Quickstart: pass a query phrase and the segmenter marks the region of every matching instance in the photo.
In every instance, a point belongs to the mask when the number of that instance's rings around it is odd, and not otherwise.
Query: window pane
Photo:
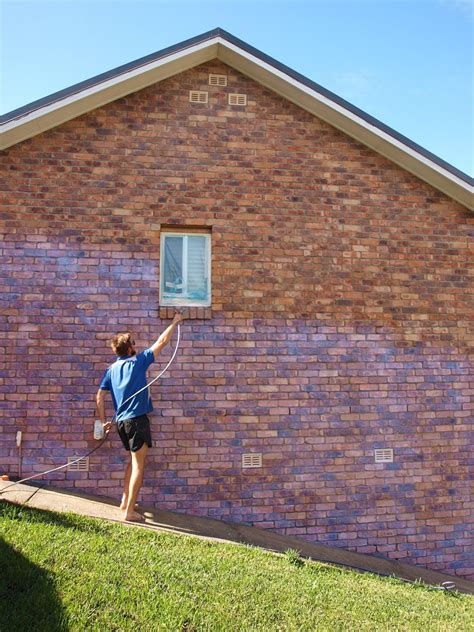
[[[162,251],[161,264],[160,297],[164,305],[187,306],[210,305],[211,296],[210,279],[210,234],[204,233],[184,233],[162,233],[161,238]]]
[[[206,237],[195,235],[193,236],[188,236],[187,261],[187,298],[194,300],[206,300],[208,296],[207,261],[206,260]]]
[[[182,296],[184,287],[183,284],[183,237],[177,236],[166,236],[165,241],[164,266],[164,294],[167,296]]]

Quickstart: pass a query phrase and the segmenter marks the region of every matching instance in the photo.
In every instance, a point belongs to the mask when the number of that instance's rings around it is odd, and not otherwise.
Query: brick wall
[[[182,348],[169,374],[153,390],[155,439],[141,500],[168,509],[247,523],[312,540],[410,562],[468,577],[474,577],[472,472],[473,314],[472,258],[473,214],[424,183],[323,122],[220,63],[211,62],[101,108],[2,152],[2,262],[0,284],[3,366],[0,371],[0,457],[3,469],[18,474],[17,429],[24,430],[22,472],[24,476],[52,467],[93,447],[94,396],[105,366],[113,360],[106,342],[116,330],[132,330],[142,348],[152,342],[167,324],[158,303],[160,225],[212,226],[213,307],[209,318],[188,320],[182,327]],[[90,473],[56,472],[47,478],[54,484],[118,498],[125,456],[116,436],[91,458]],[[241,471],[242,453],[262,452],[263,468]],[[374,464],[374,448],[394,448],[394,464]],[[190,104],[187,96],[190,89],[209,90],[209,104]],[[207,86],[208,72],[228,74],[227,88]],[[227,92],[247,93],[248,107],[228,106]]]

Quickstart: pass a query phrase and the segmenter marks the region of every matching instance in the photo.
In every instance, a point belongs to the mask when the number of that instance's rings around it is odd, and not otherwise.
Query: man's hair
[[[128,353],[131,342],[131,337],[130,333],[126,332],[127,333],[119,333],[112,338],[111,345],[112,350],[119,356],[122,356]]]

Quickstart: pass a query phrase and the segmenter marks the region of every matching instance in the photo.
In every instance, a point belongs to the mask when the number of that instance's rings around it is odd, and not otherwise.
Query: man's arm
[[[174,316],[172,323],[159,337],[151,347],[150,347],[155,357],[170,341],[172,337],[175,327],[185,318],[182,314],[176,313]]]
[[[100,421],[101,421],[105,431],[109,430],[113,422],[107,422],[106,420],[105,399],[105,395],[107,391],[99,388],[96,395],[96,403],[97,411]]]

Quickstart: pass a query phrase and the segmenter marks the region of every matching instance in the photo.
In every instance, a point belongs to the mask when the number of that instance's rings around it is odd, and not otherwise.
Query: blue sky
[[[217,1],[147,0],[60,0],[46,1],[0,0],[1,40],[0,110],[4,113],[80,81],[219,26],[327,88],[467,173],[474,172],[473,91],[473,0],[223,0]]]

